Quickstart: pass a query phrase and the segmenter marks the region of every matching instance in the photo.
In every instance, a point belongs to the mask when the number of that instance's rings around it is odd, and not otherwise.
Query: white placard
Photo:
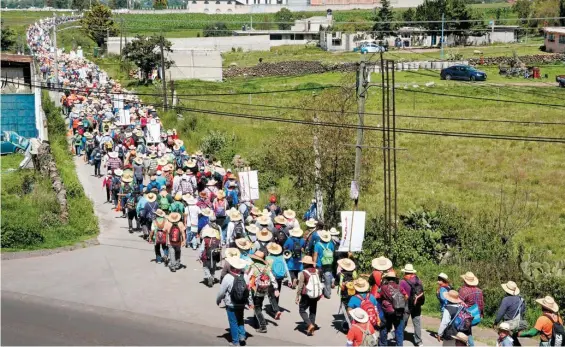
[[[129,110],[119,109],[118,113],[119,115],[119,125],[130,125],[130,112]]]
[[[258,175],[258,171],[244,171],[244,172],[238,172],[240,184],[241,199],[245,201],[250,200],[255,200],[259,199],[259,190]]]
[[[161,128],[159,123],[154,119],[151,119],[149,123],[147,125],[147,133],[146,137],[147,143],[159,143],[160,141]]]
[[[124,101],[124,95],[122,94],[114,94],[113,97],[113,104],[114,108],[121,109],[123,109],[124,105],[123,99]]]
[[[358,252],[362,251],[362,246],[364,238],[366,211],[341,211],[342,238],[338,250],[340,252]]]

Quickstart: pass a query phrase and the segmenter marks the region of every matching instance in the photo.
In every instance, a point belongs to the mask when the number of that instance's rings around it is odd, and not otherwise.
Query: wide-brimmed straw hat
[[[207,217],[211,217],[213,215],[213,211],[209,208],[207,207],[203,209],[201,209],[200,214]]]
[[[138,156],[138,158],[137,156],[134,160],[134,162],[137,164],[142,165],[143,163],[143,158],[142,158]]]
[[[242,214],[238,211],[236,211],[230,214],[230,220],[233,222],[241,221],[242,219]]]
[[[217,238],[218,235],[217,230],[209,226],[206,226],[202,231],[202,236],[203,238],[208,237],[213,238]]]
[[[503,322],[498,326],[498,330],[503,330],[509,332],[513,331],[512,330],[509,323],[505,322]]]
[[[108,155],[110,158],[118,158],[118,153],[116,152],[109,152]]]
[[[336,228],[332,227],[329,231],[330,235],[333,236],[339,236],[341,234]]]
[[[159,158],[157,162],[159,166],[164,166],[168,164],[168,161],[164,158]]]
[[[310,219],[305,222],[305,223],[308,228],[315,228],[317,224],[317,221],[314,219]]]
[[[225,258],[234,257],[240,257],[241,253],[239,250],[239,249],[231,247],[232,248],[226,248],[224,252],[224,256]]]
[[[181,215],[180,213],[174,212],[169,214],[168,219],[171,223],[176,223],[180,221],[182,216]]]
[[[258,240],[264,242],[266,242],[271,241],[273,236],[272,232],[265,228],[261,229],[256,235]]]
[[[554,298],[550,296],[546,296],[546,297],[538,299],[535,301],[543,307],[555,313],[559,312],[559,307],[557,303],[555,302]]]
[[[459,332],[455,335],[450,336],[455,340],[465,343],[465,345],[468,345],[468,335],[467,335],[462,332]]]
[[[294,219],[296,216],[296,212],[290,209],[283,211],[283,216],[288,219]]]
[[[183,200],[189,205],[195,205],[197,202],[195,198],[191,195],[187,194],[183,196]]]
[[[401,271],[407,274],[414,274],[418,272],[414,269],[414,268],[412,264],[406,264],[405,266]]]
[[[364,310],[360,308],[356,308],[350,311],[349,312],[349,313],[354,320],[360,323],[366,323],[369,321],[369,317],[368,313]]]
[[[226,258],[227,263],[233,268],[238,269],[243,269],[247,266],[247,262],[244,260],[238,257],[230,257]]]
[[[279,245],[273,242],[269,242],[266,247],[269,253],[273,255],[280,255],[282,252],[282,247]]]
[[[221,200],[225,198],[225,194],[223,190],[220,191],[219,190],[216,196],[219,200]]]
[[[391,260],[383,256],[382,256],[372,260],[371,264],[373,268],[374,269],[380,271],[386,271],[390,269],[393,265]]]
[[[343,258],[337,261],[338,265],[344,270],[347,271],[354,271],[356,267],[356,265],[354,261],[348,258]]]
[[[327,242],[331,241],[331,236],[329,232],[325,230],[321,230],[323,231],[319,231],[318,234],[322,242]]]
[[[244,238],[238,238],[240,239],[236,239],[235,242],[237,248],[243,250],[248,250],[250,249],[252,245],[250,241],[248,239]]]
[[[253,261],[254,260],[265,263],[265,254],[263,251],[259,250],[256,251],[256,252],[250,255],[250,257]]]
[[[393,269],[389,269],[388,271],[384,273],[384,277],[387,278],[397,278],[397,275],[395,270]]]
[[[276,215],[278,216],[275,216],[274,221],[275,224],[286,225],[287,221],[285,217],[280,215]]]
[[[128,183],[129,183],[133,181],[133,178],[131,176],[127,175],[128,176],[123,176],[121,180],[123,181],[121,182]]]
[[[438,277],[439,278],[445,281],[445,282],[449,282],[450,281],[448,275],[442,272],[442,273],[439,274]]]
[[[300,262],[304,264],[316,265],[315,264],[315,263],[312,257],[307,255],[302,258]]]
[[[184,165],[189,168],[194,168],[196,165],[196,161],[194,160],[187,160],[189,161],[185,161]]]
[[[353,285],[356,291],[359,292],[367,292],[369,289],[369,284],[367,280],[363,278],[357,278],[357,279],[353,281]]]
[[[468,272],[463,275],[460,276],[467,285],[474,286],[478,285],[479,281],[479,280],[472,272]]]
[[[303,236],[303,230],[299,228],[294,228],[289,231],[290,236],[299,238]]]
[[[146,198],[148,201],[149,202],[154,202],[156,199],[156,195],[153,193],[148,193]]]
[[[162,210],[161,209],[157,209],[155,213],[156,216],[162,217],[166,217],[166,213]]]
[[[449,290],[448,292],[444,294],[444,298],[448,301],[452,303],[460,303],[461,301],[461,300],[457,291],[453,290]]]
[[[252,234],[257,234],[255,233],[259,232],[259,228],[256,225],[252,224],[253,225],[249,225],[244,228],[248,231],[248,232]]]
[[[520,290],[516,283],[512,281],[509,281],[506,283],[501,284],[502,287],[505,292],[511,295],[518,295],[520,292]]]
[[[257,222],[261,225],[268,225],[269,223],[269,217],[265,215],[262,215],[257,218]]]
[[[260,209],[255,206],[253,206],[250,212],[250,214],[256,216],[260,216],[262,212],[261,211]]]

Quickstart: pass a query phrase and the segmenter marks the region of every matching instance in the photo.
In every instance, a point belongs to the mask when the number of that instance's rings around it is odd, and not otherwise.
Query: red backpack
[[[379,290],[380,287],[382,282],[382,272],[375,270],[372,273],[373,278],[376,284],[372,286],[371,290],[371,294],[377,299],[380,297]]]
[[[361,300],[360,308],[367,312],[369,318],[369,322],[374,326],[372,327],[378,327],[379,323],[378,314],[377,314],[375,305],[369,300],[369,296],[372,294],[366,294],[366,296],[364,299],[361,295],[357,295],[355,296]]]
[[[157,231],[155,237],[155,243],[158,244],[163,244],[163,245],[167,243],[166,240],[166,234],[163,229],[165,222],[159,223],[156,221],[155,221],[158,230]]]
[[[181,232],[179,226],[176,224],[174,224],[171,228],[169,234],[169,239],[172,244],[177,244],[181,242]]]

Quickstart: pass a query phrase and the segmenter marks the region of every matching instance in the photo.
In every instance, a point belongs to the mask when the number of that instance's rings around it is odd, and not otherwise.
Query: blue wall
[[[39,136],[36,127],[35,100],[35,94],[1,94],[0,97],[1,108],[0,131],[16,131],[19,135],[30,138]]]

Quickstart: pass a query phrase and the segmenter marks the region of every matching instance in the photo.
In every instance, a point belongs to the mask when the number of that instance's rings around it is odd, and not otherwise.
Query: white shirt
[[[188,205],[185,209],[185,213],[187,216],[187,225],[196,226],[198,225],[198,217],[200,213],[200,208],[196,205]]]

